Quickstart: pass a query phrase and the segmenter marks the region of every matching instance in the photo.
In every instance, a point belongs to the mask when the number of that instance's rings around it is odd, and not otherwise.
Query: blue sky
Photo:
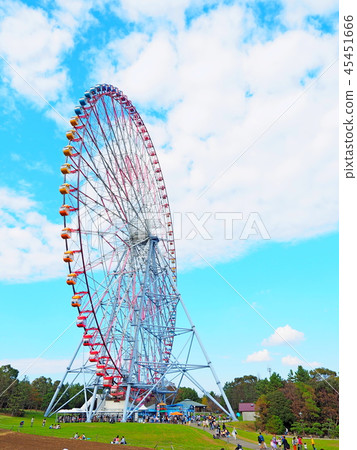
[[[0,246],[2,315],[0,364],[9,362],[22,370],[75,320],[65,279],[58,210],[61,200],[57,190],[62,178],[59,170],[68,122],[79,97],[93,84],[107,82],[121,88],[142,112],[159,154],[176,223],[180,291],[223,382],[248,373],[265,377],[269,366],[284,376],[300,362],[308,368],[322,366],[338,371],[338,201],[337,150],[337,52],[338,2],[317,2],[207,2],[184,0],[170,4],[164,1],[80,2],[73,4],[64,0],[55,2],[0,2],[1,103],[0,120],[2,178],[0,184],[2,241]],[[81,337],[75,325],[27,371],[30,378],[44,374],[57,379]],[[242,233],[253,214],[257,214],[270,239],[262,239],[261,233],[242,240]],[[232,239],[227,238],[227,224],[216,215],[241,213],[243,218],[234,222]],[[192,218],[200,219],[206,213],[205,236],[194,228]],[[275,328],[295,349],[273,337]],[[247,301],[251,307],[216,273],[221,274]]]

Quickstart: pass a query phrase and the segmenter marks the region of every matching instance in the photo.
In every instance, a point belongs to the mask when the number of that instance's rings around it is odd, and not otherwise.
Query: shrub
[[[273,415],[268,420],[266,426],[267,431],[273,434],[280,434],[284,432],[285,428],[283,423],[279,416]]]

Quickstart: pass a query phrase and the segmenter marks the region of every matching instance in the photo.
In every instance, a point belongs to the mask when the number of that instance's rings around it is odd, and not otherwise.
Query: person
[[[20,421],[20,427],[22,428],[24,424],[24,421]]]
[[[86,437],[84,433],[83,433],[80,438],[80,440],[86,440]]]
[[[298,441],[295,435],[292,440],[293,450],[297,450],[297,447]]]
[[[267,448],[265,442],[264,438],[261,432],[258,437],[258,442],[260,446],[260,449],[264,449]]]
[[[120,444],[124,445],[128,444],[127,443],[124,436],[123,435],[120,441]]]
[[[236,448],[234,449],[237,450],[243,450],[243,446],[242,448],[241,444],[238,443]]]
[[[290,446],[285,436],[282,436],[282,443],[284,450],[286,450],[290,449]]]
[[[112,440],[111,444],[119,444],[119,435],[117,435],[114,439],[113,437],[113,442]]]
[[[297,437],[298,443],[298,450],[302,450],[302,445],[303,445],[301,436],[299,436]]]
[[[79,437],[78,433],[76,432],[74,436],[74,439],[78,439]]]
[[[313,450],[316,450],[315,446],[315,442],[312,436],[310,436],[311,440],[311,443]]]
[[[308,450],[306,449],[308,448],[306,442],[302,445],[304,445],[304,450]]]
[[[235,426],[232,431],[232,435],[234,440],[238,439],[237,438],[237,432],[235,428]]]
[[[46,424],[46,418],[44,418],[42,424],[43,428]]]
[[[33,427],[34,419],[34,417],[32,417],[31,420],[31,425],[29,426]]]
[[[276,440],[273,439],[275,438],[273,438],[270,443],[271,449],[273,450],[277,449],[277,444]]]

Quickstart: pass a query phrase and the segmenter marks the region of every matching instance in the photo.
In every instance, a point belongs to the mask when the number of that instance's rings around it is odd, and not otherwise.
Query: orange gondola
[[[68,274],[66,282],[69,285],[75,285],[77,281],[77,274],[75,273],[72,273]]]

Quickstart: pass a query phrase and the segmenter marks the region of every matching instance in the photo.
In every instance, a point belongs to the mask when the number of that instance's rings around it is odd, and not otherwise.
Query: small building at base
[[[253,403],[239,403],[239,413],[243,414],[242,415],[243,421],[256,421],[255,404]]]

